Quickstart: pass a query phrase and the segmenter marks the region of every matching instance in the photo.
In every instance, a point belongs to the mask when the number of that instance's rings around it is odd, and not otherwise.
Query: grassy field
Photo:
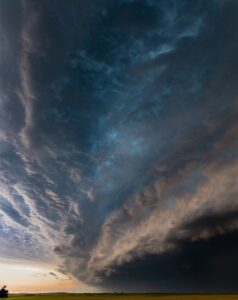
[[[210,295],[172,295],[166,294],[168,295],[148,294],[40,294],[35,295],[10,295],[11,300],[69,300],[120,300],[137,300],[135,299],[142,300],[157,300],[155,299],[162,300],[200,300],[238,300],[238,295],[224,295],[220,294],[214,295],[216,294]]]

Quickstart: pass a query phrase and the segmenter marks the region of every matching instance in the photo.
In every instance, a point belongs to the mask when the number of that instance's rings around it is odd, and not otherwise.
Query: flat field
[[[105,300],[146,300],[238,300],[238,295],[215,294],[209,295],[196,295],[190,294],[184,295],[180,294],[173,295],[175,294],[165,294],[167,295],[161,294],[41,294],[31,295],[28,294],[24,295],[10,295],[11,300]]]

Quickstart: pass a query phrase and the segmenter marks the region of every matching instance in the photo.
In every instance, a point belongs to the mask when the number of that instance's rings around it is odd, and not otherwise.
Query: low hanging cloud
[[[59,277],[53,272],[49,272],[49,275],[53,276],[55,279],[59,280]]]
[[[129,283],[138,271],[147,273],[150,281],[141,276],[143,290],[187,290],[208,288],[200,276],[205,270],[199,268],[197,285],[188,279],[198,249],[210,259],[209,245],[220,245],[227,238],[227,246],[237,235],[238,188],[236,182],[238,167],[237,119],[238,115],[237,88],[237,18],[238,6],[236,1],[157,1],[70,1],[15,1],[13,6],[6,0],[0,2],[0,68],[0,179],[1,256],[34,260],[59,262],[59,270],[90,284],[116,290],[136,290],[135,282]],[[217,276],[212,287],[218,288],[225,266],[215,266]],[[174,285],[179,275],[187,280],[189,286]],[[148,271],[154,260],[159,271]],[[223,285],[229,290],[238,284],[232,280],[230,285]],[[184,261],[183,256],[190,251],[191,255]],[[19,249],[8,254],[9,247]]]

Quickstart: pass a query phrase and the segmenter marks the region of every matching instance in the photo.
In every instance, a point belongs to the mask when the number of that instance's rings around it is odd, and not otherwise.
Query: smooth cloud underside
[[[208,274],[216,275],[209,288],[219,290],[220,281],[231,280],[222,288],[233,290],[238,282],[223,275],[236,254],[227,255],[233,244],[237,250],[238,214],[238,120],[237,47],[238,3],[234,1],[129,1],[69,1],[15,1],[13,6],[6,0],[0,1],[0,156],[0,218],[1,257],[39,260],[56,260],[60,270],[90,284],[113,289],[140,290],[135,285],[142,281],[141,290],[209,290],[204,274],[206,258],[210,262]],[[216,247],[223,249],[211,260]],[[189,284],[184,286],[182,279]],[[197,258],[202,255],[202,262]]]

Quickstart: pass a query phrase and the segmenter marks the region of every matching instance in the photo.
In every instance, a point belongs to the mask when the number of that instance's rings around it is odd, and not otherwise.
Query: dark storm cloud
[[[183,238],[190,237],[194,240],[196,240],[199,236],[204,235],[205,238],[211,236],[221,235],[224,233],[231,231],[236,230],[238,226],[237,218],[238,214],[238,212],[234,210],[226,212],[224,212],[219,214],[215,214],[205,215],[196,218],[196,219],[189,222],[183,224],[178,230],[180,231],[181,229],[181,234]]]
[[[210,246],[227,240],[227,249],[224,245],[224,259],[237,229],[236,215],[238,207],[237,196],[238,157],[237,120],[238,115],[237,90],[237,20],[238,6],[236,1],[79,1],[16,1],[10,6],[9,1],[1,0],[0,5],[0,61],[1,65],[0,82],[1,127],[0,132],[1,177],[0,202],[3,238],[6,231],[23,241],[18,256],[27,256],[37,259],[54,259],[55,253],[62,261],[60,270],[89,283],[115,289],[130,289],[122,277],[129,279],[139,272],[146,275],[136,276],[144,290],[176,290],[209,289],[201,277],[206,268],[195,263],[200,248],[205,260],[211,257]],[[197,286],[190,278],[191,268],[180,268],[186,259],[198,269]],[[216,264],[216,272],[222,274],[225,265]],[[3,243],[0,250],[5,256],[8,245]],[[179,274],[187,281],[186,287],[178,280]],[[218,282],[214,279],[210,289],[216,289]],[[158,269],[150,268],[154,261]],[[9,242],[14,245],[13,237]]]
[[[237,292],[237,272],[238,268],[237,253],[237,231],[225,235],[214,237],[208,240],[192,242],[182,240],[176,250],[159,255],[153,254],[147,255],[140,259],[136,258],[133,261],[118,268],[116,273],[111,276],[103,283],[105,288],[109,288],[119,290],[133,292],[137,291],[142,292],[154,292],[158,291],[165,292],[197,292],[201,293],[214,292]]]

